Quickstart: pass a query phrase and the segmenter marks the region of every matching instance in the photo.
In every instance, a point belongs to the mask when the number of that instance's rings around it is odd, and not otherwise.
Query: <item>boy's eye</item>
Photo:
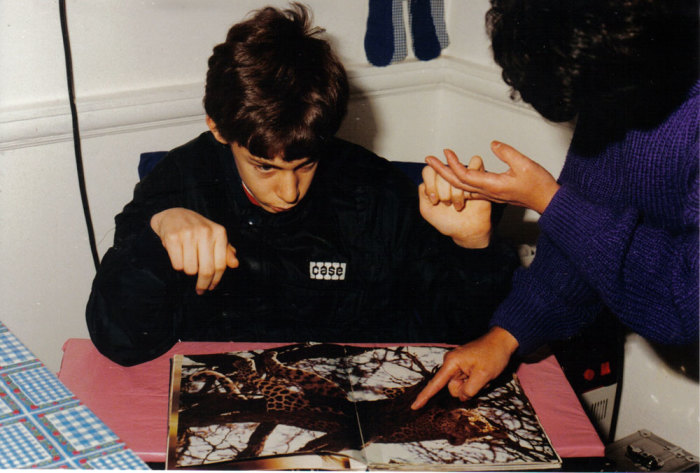
[[[256,167],[259,171],[266,172],[268,172],[272,170],[273,168],[272,166],[265,164],[260,164],[256,165]]]

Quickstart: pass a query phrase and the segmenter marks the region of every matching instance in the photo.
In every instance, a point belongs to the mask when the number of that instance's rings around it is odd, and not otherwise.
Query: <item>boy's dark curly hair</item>
[[[698,1],[692,0],[491,0],[491,7],[486,16],[487,31],[491,37],[494,58],[501,67],[504,81],[513,88],[513,99],[518,95],[546,118],[557,122],[571,120],[581,112],[592,113],[597,119],[627,127],[652,123],[668,113],[682,101],[688,89],[697,78],[698,22]]]
[[[342,64],[333,53],[327,41],[318,37],[324,30],[311,27],[310,13],[301,4],[293,4],[290,9],[284,10],[268,7],[257,11],[248,19],[231,27],[225,42],[215,46],[209,59],[204,101],[205,111],[215,123],[221,136],[231,143],[235,142],[247,148],[256,156],[272,158],[282,154],[285,160],[294,160],[303,157],[317,159],[325,142],[336,133],[346,112],[349,92],[347,76]]]

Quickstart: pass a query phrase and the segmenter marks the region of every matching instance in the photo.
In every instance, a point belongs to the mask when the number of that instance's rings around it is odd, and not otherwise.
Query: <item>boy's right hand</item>
[[[171,208],[158,213],[151,218],[150,225],[153,230],[160,238],[163,245],[167,251],[173,268],[178,271],[183,271],[189,275],[197,275],[196,292],[201,295],[208,290],[213,290],[219,283],[227,267],[234,268],[239,266],[235,248],[229,244],[225,228],[195,212],[184,208]]]

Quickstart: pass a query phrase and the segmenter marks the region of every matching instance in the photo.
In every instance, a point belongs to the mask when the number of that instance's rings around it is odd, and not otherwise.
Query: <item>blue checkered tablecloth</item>
[[[117,469],[122,470],[148,469],[147,465],[132,451],[99,419],[78,399],[0,322],[0,469],[47,468]]]

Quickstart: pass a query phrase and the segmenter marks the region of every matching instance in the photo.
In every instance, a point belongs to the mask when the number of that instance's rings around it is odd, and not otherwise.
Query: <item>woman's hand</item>
[[[426,161],[434,170],[454,187],[465,191],[466,199],[487,199],[494,202],[507,203],[528,208],[543,213],[560,187],[553,176],[544,168],[537,163],[506,144],[495,141],[491,145],[491,149],[498,158],[510,167],[507,171],[499,174],[466,168],[459,161],[455,153],[449,150],[444,151],[449,165],[444,164],[433,156],[426,157]]]
[[[507,331],[499,327],[493,327],[490,331],[478,339],[454,349],[445,355],[443,365],[433,378],[418,395],[411,408],[418,409],[424,406],[430,398],[447,385],[451,395],[465,401],[473,397],[489,382],[497,377],[505,368],[508,364],[511,356],[518,347],[518,341]]]
[[[466,248],[486,248],[489,244],[492,230],[491,219],[491,203],[486,200],[467,200],[463,190],[453,186],[439,175],[433,168],[426,166],[422,171],[423,182],[419,187],[420,209],[422,217],[443,234],[452,238],[456,244]],[[469,169],[483,171],[483,161],[476,155],[469,163]]]
[[[225,228],[195,212],[184,208],[171,208],[158,213],[153,216],[150,223],[153,230],[160,238],[164,247],[167,251],[173,268],[178,271],[182,271],[189,275],[197,275],[196,292],[201,295],[207,290],[213,290],[219,283],[227,267],[234,268],[238,267],[239,263],[236,257],[236,251],[228,242]]]

